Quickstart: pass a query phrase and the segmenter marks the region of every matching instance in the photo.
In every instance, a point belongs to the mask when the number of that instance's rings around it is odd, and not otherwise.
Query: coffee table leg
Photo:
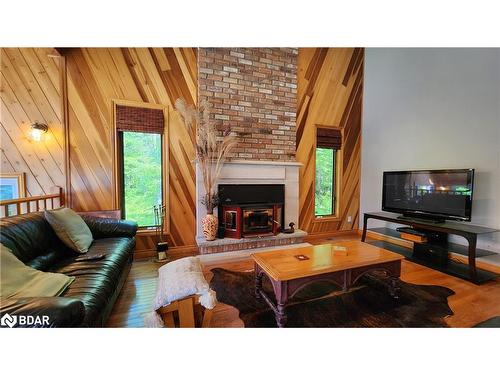
[[[399,293],[400,289],[399,284],[399,278],[397,277],[391,277],[389,281],[389,285],[388,290],[389,288],[389,293],[393,298],[398,299],[399,297]]]
[[[260,291],[262,288],[262,283],[263,273],[260,268],[256,263],[255,266],[255,298],[257,299],[261,299],[261,296]]]
[[[277,304],[276,308],[277,307],[275,315],[276,321],[279,328],[284,328],[287,322],[287,316],[285,311],[286,307],[286,303],[288,298],[288,285],[286,281],[285,282],[281,281],[276,281],[278,282],[273,282],[275,291],[276,300]]]
[[[284,328],[286,324],[287,320],[287,317],[285,311],[285,304],[283,303],[278,303],[277,308],[278,312],[275,315],[278,327],[280,328]]]

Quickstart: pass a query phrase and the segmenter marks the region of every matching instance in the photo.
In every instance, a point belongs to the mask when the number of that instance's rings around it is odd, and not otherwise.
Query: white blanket
[[[199,301],[201,305],[208,309],[212,309],[215,305],[217,301],[215,292],[210,289],[209,285],[203,276],[201,263],[199,259],[195,257],[187,257],[166,264],[159,269],[159,276],[155,300],[153,306],[153,311],[145,316],[145,323],[146,327],[164,327],[163,322],[156,310],[161,307],[166,306],[175,301],[182,299],[191,295],[200,295]]]

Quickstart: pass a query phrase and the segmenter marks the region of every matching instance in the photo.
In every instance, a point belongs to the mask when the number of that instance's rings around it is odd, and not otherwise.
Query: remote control
[[[79,256],[76,258],[75,259],[76,262],[85,261],[91,261],[103,259],[105,256],[105,254],[100,253],[102,254],[89,255],[85,255]]]

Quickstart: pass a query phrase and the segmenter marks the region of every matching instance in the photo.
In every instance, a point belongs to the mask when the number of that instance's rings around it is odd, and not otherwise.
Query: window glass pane
[[[335,150],[326,148],[316,148],[316,179],[315,183],[316,187],[315,194],[315,216],[334,215],[334,162]]]
[[[137,221],[139,226],[149,226],[154,225],[154,217],[153,206],[162,202],[161,134],[156,134],[133,132],[123,132],[123,178],[125,214],[125,218]]]

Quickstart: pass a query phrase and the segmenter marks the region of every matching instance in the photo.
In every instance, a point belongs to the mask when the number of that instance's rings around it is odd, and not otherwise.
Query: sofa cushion
[[[0,221],[0,242],[11,250],[14,255],[24,263],[41,270],[46,270],[49,265],[47,262],[55,262],[54,258],[58,258],[66,256],[68,251],[65,245],[61,242],[48,222],[44,218],[43,212],[37,212],[18,216],[3,218]],[[47,259],[42,259],[35,265],[28,264],[39,257],[43,257],[59,251],[60,255],[53,255]]]
[[[106,238],[115,237],[135,237],[138,227],[137,222],[129,220],[119,220],[111,218],[106,218],[90,216],[82,212],[81,216],[89,228],[92,233],[94,239]]]
[[[21,325],[19,318],[15,327],[31,328],[64,327],[79,327],[84,319],[85,311],[84,305],[80,300],[62,297],[26,297],[22,298],[15,298],[3,299],[0,301],[1,309],[0,315],[8,314],[13,315],[20,315],[38,317],[47,316],[49,323],[48,327],[44,321],[34,320]]]
[[[50,250],[46,253],[38,256],[32,259],[25,264],[28,266],[34,268],[41,271],[46,271],[54,264],[59,262],[63,259],[69,257],[74,257],[75,253],[73,250],[67,248],[65,245],[61,244],[61,248]]]
[[[70,208],[62,208],[44,212],[45,218],[52,227],[57,235],[61,240],[64,243],[70,248],[80,253],[86,253],[92,243],[93,239],[91,231],[81,216],[80,216]]]
[[[119,292],[120,282],[123,275],[123,271],[131,260],[135,243],[135,238],[128,238],[120,237],[118,238],[107,238],[95,240],[89,249],[87,254],[90,256],[100,254],[105,254],[105,257],[99,260],[94,260],[78,262],[74,262],[74,257],[65,259],[52,266],[50,271],[63,273],[70,276],[74,276],[76,279],[67,289],[62,296],[78,299],[82,301],[85,307],[85,316],[83,326],[94,325],[98,325],[105,320],[104,314],[108,313],[107,308],[111,308],[110,302],[115,293]]]

